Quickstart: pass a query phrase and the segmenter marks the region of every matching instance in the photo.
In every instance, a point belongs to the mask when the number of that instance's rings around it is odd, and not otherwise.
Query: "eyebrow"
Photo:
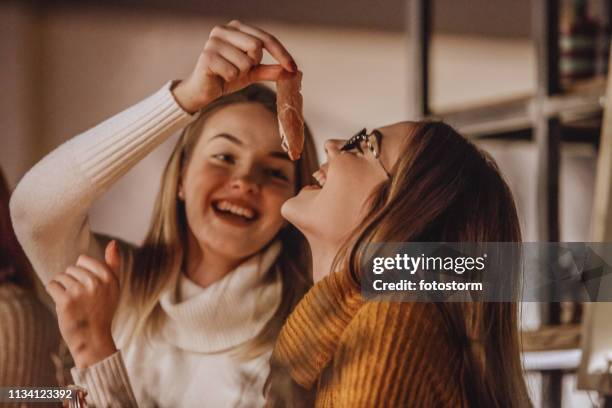
[[[269,156],[280,159],[286,160],[291,162],[291,160],[286,152],[278,151],[271,151],[269,154]]]
[[[209,142],[216,139],[221,138],[225,139],[239,146],[243,146],[245,144],[241,140],[234,136],[230,134],[225,133],[221,133],[212,137]],[[284,160],[291,161],[287,153],[282,151],[272,151],[267,154],[271,157]]]
[[[244,143],[239,139],[232,135],[225,133],[221,133],[214,136],[210,139],[209,138],[209,142],[218,138],[222,138],[226,139],[231,142],[238,145],[243,145]]]

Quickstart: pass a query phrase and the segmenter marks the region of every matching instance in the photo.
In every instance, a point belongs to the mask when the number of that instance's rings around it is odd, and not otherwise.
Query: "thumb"
[[[105,261],[108,265],[116,277],[119,278],[121,265],[121,260],[117,243],[114,239],[107,244],[105,251]]]

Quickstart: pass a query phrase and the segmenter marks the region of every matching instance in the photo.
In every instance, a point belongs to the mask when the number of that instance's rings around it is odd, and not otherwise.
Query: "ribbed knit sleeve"
[[[0,386],[57,386],[56,368],[51,357],[59,351],[60,334],[53,316],[37,298],[34,294],[11,284],[0,285]]]
[[[287,368],[294,381],[306,389],[311,389],[321,370],[330,360],[346,325],[352,318],[355,312],[363,303],[359,288],[352,281],[346,272],[330,274],[322,280],[305,295],[287,321],[282,330],[274,350],[274,360]]]
[[[76,261],[79,254],[86,253],[99,258],[103,255],[101,245],[94,240],[89,227],[87,214],[94,201],[132,167],[171,135],[192,120],[192,116],[182,110],[173,97],[169,82],[162,89],[139,103],[64,143],[36,164],[21,180],[11,198],[10,209],[16,235],[36,271],[44,283]]]
[[[102,408],[112,407],[129,408],[138,407],[121,354],[119,351],[105,359],[85,369],[73,368],[71,372],[74,380],[76,384],[86,389],[88,393],[86,399],[89,407]]]
[[[456,355],[457,346],[450,343],[440,316],[433,304],[420,303],[368,302],[355,316],[343,335],[333,360],[332,377],[326,389],[321,390],[317,399],[318,405],[337,408],[360,407],[400,407],[409,406],[432,407],[456,407],[467,406],[462,397],[460,371],[460,358]]]

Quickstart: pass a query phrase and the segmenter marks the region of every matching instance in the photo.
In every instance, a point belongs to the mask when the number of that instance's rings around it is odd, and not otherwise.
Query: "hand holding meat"
[[[276,81],[283,71],[296,72],[297,67],[292,57],[281,43],[275,37],[263,30],[234,20],[226,25],[214,27],[197,61],[195,68],[188,78],[178,84],[173,92],[178,103],[187,111],[192,113],[197,111],[220,96],[239,90],[254,82],[261,81]],[[272,65],[261,64],[264,49],[279,63]]]

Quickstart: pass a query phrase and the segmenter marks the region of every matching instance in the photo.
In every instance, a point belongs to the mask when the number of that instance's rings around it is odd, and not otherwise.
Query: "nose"
[[[232,179],[231,184],[231,189],[241,194],[257,194],[260,190],[260,186],[256,178],[253,174],[243,174],[241,175],[237,175]]]
[[[329,139],[324,142],[324,147],[326,155],[330,158],[340,153],[340,149],[341,147],[345,142],[346,141],[335,139]]]

